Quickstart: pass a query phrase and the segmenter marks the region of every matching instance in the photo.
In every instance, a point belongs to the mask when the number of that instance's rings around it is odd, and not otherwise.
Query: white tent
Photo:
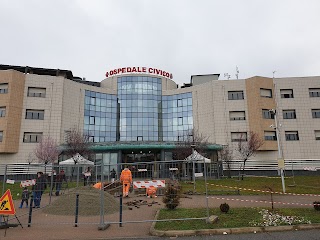
[[[71,158],[60,162],[59,164],[62,165],[94,165],[94,163],[93,162],[86,159],[78,153]]]
[[[187,157],[186,160],[190,162],[195,161],[200,162],[211,163],[211,160],[203,156],[195,150],[194,150],[192,154]]]

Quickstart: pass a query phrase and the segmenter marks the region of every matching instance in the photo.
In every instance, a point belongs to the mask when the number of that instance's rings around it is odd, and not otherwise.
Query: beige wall
[[[7,70],[3,71],[0,71],[0,83],[8,83],[8,93],[4,94],[0,94],[0,106],[6,106],[6,116],[1,118],[0,119],[0,131],[3,131],[3,140],[0,144],[0,153],[17,153],[19,150],[19,139],[21,123],[22,108],[23,96],[25,81],[25,77],[22,73],[12,70]]]
[[[281,136],[281,143],[283,147],[284,159],[320,159],[320,141],[315,139],[314,130],[320,130],[320,118],[312,119],[311,109],[320,109],[320,97],[309,97],[309,88],[320,88],[320,77],[302,77],[300,78],[285,78],[275,79],[275,85],[278,109],[278,117],[281,124],[280,132]],[[299,135],[299,141],[285,141],[285,131],[298,131]],[[296,119],[283,119],[282,111],[288,109],[296,109]],[[293,89],[294,98],[281,98],[280,93],[280,89]]]
[[[274,129],[270,128],[270,125],[275,124],[274,119],[264,119],[262,116],[262,109],[276,109],[275,99],[274,95],[273,79],[269,78],[261,77],[253,77],[246,80],[246,90],[247,94],[246,95],[247,99],[248,111],[248,119],[250,131],[258,134],[260,138],[264,139],[264,131],[274,131]],[[277,150],[277,141],[269,141],[264,141],[264,145],[260,147],[259,150]],[[260,88],[265,89],[272,89],[272,98],[260,97]]]

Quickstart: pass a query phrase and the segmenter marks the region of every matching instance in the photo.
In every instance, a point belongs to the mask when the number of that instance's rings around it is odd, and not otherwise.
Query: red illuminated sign
[[[106,72],[106,77],[110,77],[118,74],[137,73],[146,73],[150,74],[159,75],[168,78],[172,79],[173,77],[173,75],[171,73],[164,71],[163,70],[149,67],[150,68],[144,67],[123,67],[125,68],[120,68],[111,70]]]

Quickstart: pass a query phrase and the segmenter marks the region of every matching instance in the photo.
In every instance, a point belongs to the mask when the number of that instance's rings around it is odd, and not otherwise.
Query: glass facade
[[[84,121],[84,130],[89,133],[91,142],[102,142],[117,141],[117,99],[116,95],[107,94],[90,91],[85,90],[85,95]]]
[[[193,126],[192,103],[192,93],[185,93],[181,94],[166,96],[162,96],[162,109],[163,115],[162,113],[163,131],[163,141],[182,141],[192,133]]]
[[[160,123],[161,115],[161,102],[162,88],[161,79],[156,77],[132,76],[118,77],[118,95],[120,106],[120,141],[161,141],[161,121]]]
[[[117,95],[106,94],[90,91],[85,91],[85,97],[84,130],[89,132],[92,142],[126,141],[130,142],[141,141],[157,142],[168,141],[183,141],[184,138],[189,136],[193,127],[192,104],[192,93],[185,93],[167,96],[162,96],[162,83],[161,78],[156,77],[138,76],[125,76],[118,77],[117,88]]]

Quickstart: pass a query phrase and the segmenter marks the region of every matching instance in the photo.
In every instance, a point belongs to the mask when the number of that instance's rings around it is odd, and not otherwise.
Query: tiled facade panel
[[[275,109],[276,107],[274,96],[273,79],[269,78],[259,77],[254,77],[244,80],[246,81],[246,85],[248,112],[248,119],[250,128],[250,132],[251,131],[258,134],[260,138],[264,138],[264,131],[274,131],[274,129],[270,128],[270,125],[275,125],[275,119],[264,119],[262,116],[262,109]],[[277,141],[265,140],[263,145],[259,150],[277,150]],[[271,98],[267,97],[261,96],[261,90],[271,90]]]
[[[0,94],[0,107],[6,107],[6,115],[7,116],[0,118],[0,131],[3,131],[3,140],[0,144],[0,153],[17,153],[19,150],[19,139],[21,123],[22,108],[24,87],[25,83],[25,75],[19,72],[11,70],[0,71],[0,83],[8,83],[8,93],[4,93]]]
[[[275,79],[275,85],[279,116],[279,121],[281,124],[281,142],[283,147],[284,159],[319,159],[320,153],[320,141],[315,139],[314,130],[320,130],[320,119],[316,119],[312,118],[311,109],[320,109],[320,97],[309,97],[309,88],[320,88],[320,77],[303,77],[301,78],[287,78]],[[285,131],[298,131],[299,137],[299,141],[285,141]],[[296,119],[283,119],[282,111],[288,109],[296,109]],[[281,98],[280,93],[280,89],[293,89],[294,98]]]

